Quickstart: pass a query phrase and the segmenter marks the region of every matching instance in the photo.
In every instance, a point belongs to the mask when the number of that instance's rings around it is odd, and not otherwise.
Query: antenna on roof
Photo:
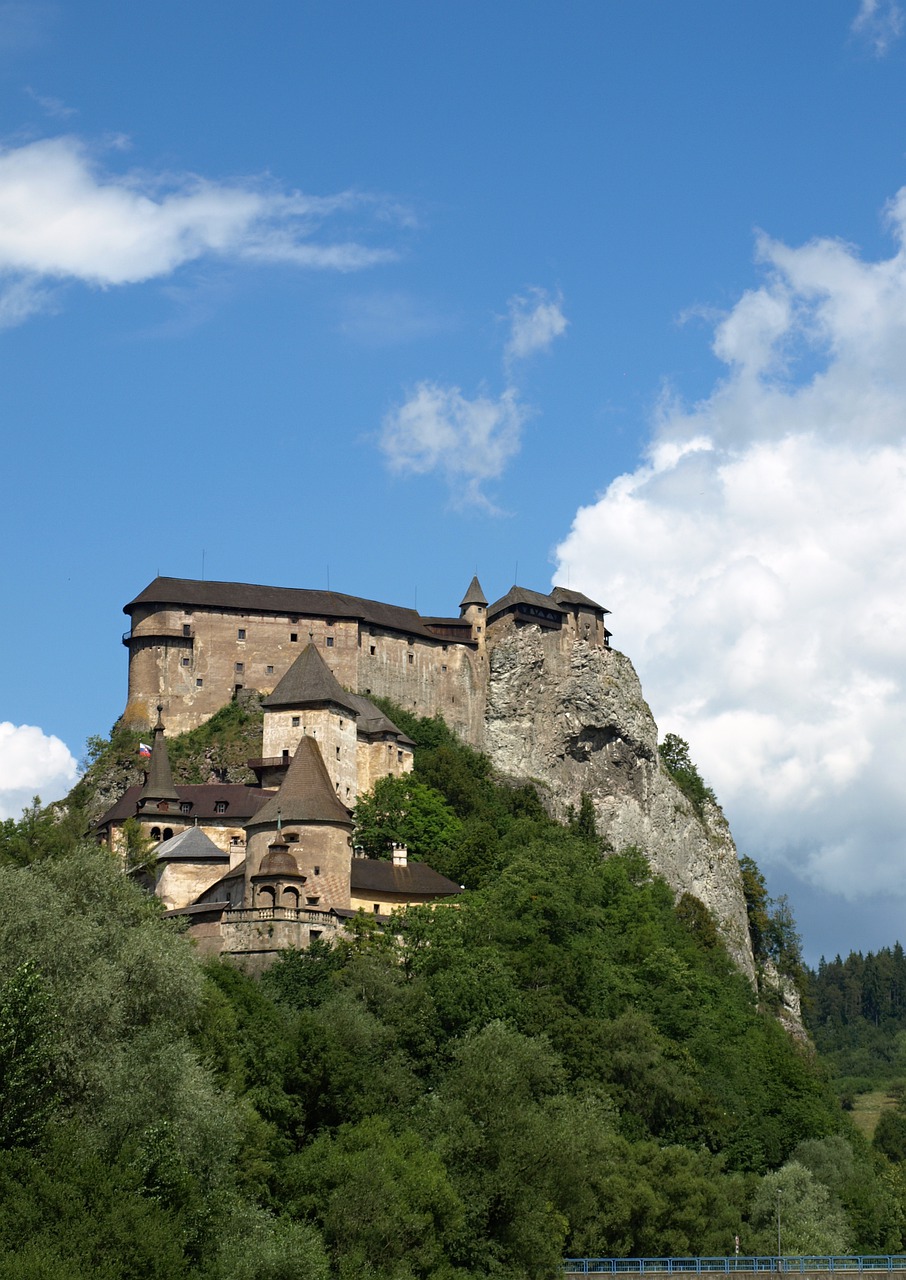
[[[418,591],[417,586],[414,589],[414,611],[417,612],[418,610]]]
[[[205,551],[203,548],[202,552],[201,573],[201,577],[202,581],[205,580]]]
[[[518,583],[518,559],[515,563],[514,585]]]
[[[328,562],[327,567],[327,590],[330,591],[330,567]]]

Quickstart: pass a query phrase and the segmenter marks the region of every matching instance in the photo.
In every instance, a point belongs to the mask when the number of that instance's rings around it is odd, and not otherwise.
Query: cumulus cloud
[[[80,139],[68,136],[42,140],[0,152],[0,278],[5,280],[4,298],[28,292],[37,310],[43,283],[75,280],[98,287],[122,286],[168,276],[185,264],[209,255],[261,262],[280,262],[306,268],[353,271],[393,258],[392,250],[367,246],[355,238],[320,238],[324,224],[341,226],[344,218],[365,212],[372,220],[381,202],[351,191],[324,198],[277,191],[265,184],[248,181],[216,182],[192,175],[115,174],[103,171],[98,160]],[[7,316],[17,309],[6,302]],[[19,305],[23,317],[30,311]]]
[[[46,803],[63,796],[76,781],[77,769],[76,761],[62,741],[54,735],[47,735],[39,727],[0,722],[0,819],[20,817],[23,809],[38,793]]]
[[[852,31],[868,41],[876,56],[883,57],[888,51],[891,44],[902,35],[904,28],[904,13],[901,5],[894,0],[862,0],[858,12],[852,24]]]
[[[869,263],[851,245],[820,239],[794,249],[763,237],[758,245],[765,279],[717,323],[713,345],[727,372],[708,397],[691,407],[668,398],[660,408],[647,457],[634,472],[616,478],[598,500],[581,509],[557,554],[562,571],[613,610],[616,640],[638,667],[660,726],[688,738],[700,767],[724,803],[742,847],[850,900],[870,894],[902,895],[906,823],[906,674],[903,667],[906,600],[906,190],[891,203],[889,213],[898,248],[889,259]]]
[[[478,396],[469,400],[458,387],[421,381],[403,403],[387,414],[383,422],[380,444],[391,469],[400,473],[423,474],[439,470],[448,480],[454,499],[461,503],[473,503],[494,509],[483,493],[482,483],[498,478],[519,448],[522,428],[527,415],[514,390],[507,388],[500,397]]]
[[[510,335],[505,348],[505,361],[509,363],[549,349],[555,339],[565,333],[568,322],[562,310],[562,296],[552,298],[544,289],[532,288],[524,295],[517,295],[509,300]]]

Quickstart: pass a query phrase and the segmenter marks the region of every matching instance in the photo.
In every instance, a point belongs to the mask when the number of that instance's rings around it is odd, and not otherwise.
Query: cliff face
[[[593,800],[599,831],[617,850],[633,844],[645,852],[652,867],[678,894],[689,891],[710,909],[732,957],[754,986],[755,972],[736,850],[727,824],[719,810],[712,806],[702,822],[661,764],[657,750],[657,729],[630,660],[616,650],[593,647],[581,641],[564,646],[558,632],[513,626],[489,645],[489,681],[484,748],[498,770],[515,778],[541,781],[556,817],[564,818],[570,805],[578,810],[583,791]]]

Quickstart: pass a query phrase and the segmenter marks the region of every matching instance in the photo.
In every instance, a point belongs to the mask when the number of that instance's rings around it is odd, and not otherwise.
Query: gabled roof
[[[385,892],[412,895],[450,896],[461,893],[461,886],[443,876],[425,863],[411,861],[402,866],[387,861],[363,858],[353,858],[351,865],[351,890]]]
[[[192,804],[188,813],[182,813],[178,804],[168,815],[153,813],[154,818],[164,826],[168,818],[185,821],[216,819],[225,825],[241,826],[273,796],[274,792],[247,785],[215,783],[211,784],[181,785],[175,788],[179,802]],[[142,790],[141,785],[133,785],[127,789],[115,804],[100,817],[94,825],[96,829],[115,821],[122,821],[136,815],[138,800]],[[219,811],[216,806],[226,802],[226,811]],[[146,815],[151,818],[153,812]]]
[[[129,616],[138,605],[168,605],[218,609],[223,608],[242,612],[276,614],[286,616],[358,619],[387,629],[425,637],[429,636],[415,610],[333,592],[242,583],[183,579],[159,576],[122,609]]]
[[[229,863],[229,854],[220,849],[205,833],[201,828],[193,826],[157,846],[154,852],[154,857],[157,862],[187,862],[191,863],[210,862]]]
[[[460,604],[460,608],[475,604],[484,606],[488,603],[476,574],[472,579],[466,592]]]
[[[496,601],[488,610],[489,619],[493,616],[502,612],[508,608],[521,604],[555,613],[565,614],[566,610],[552,597],[514,585],[505,596]]]
[[[552,599],[559,603],[567,605],[582,606],[604,614],[609,614],[611,611],[583,594],[557,585],[550,593]]]
[[[352,819],[349,811],[338,798],[330,779],[316,740],[308,735],[302,737],[280,788],[246,825],[249,829],[276,825],[279,817],[283,824],[296,823],[323,823],[342,824],[352,829]]]
[[[364,696],[357,694],[348,694],[347,696],[353,704],[358,712],[357,729],[360,734],[367,736],[382,734],[393,734],[400,743],[414,747],[414,742],[401,731],[390,718],[385,715],[376,705]]]
[[[353,716],[358,714],[350,695],[345,692],[313,643],[308,643],[269,695],[262,700],[264,708],[303,708],[331,704],[344,709]]]

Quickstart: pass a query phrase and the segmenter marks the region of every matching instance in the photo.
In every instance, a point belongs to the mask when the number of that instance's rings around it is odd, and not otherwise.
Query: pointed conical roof
[[[353,824],[350,813],[337,796],[324,763],[317,741],[311,737],[303,735],[279,791],[246,823],[246,829],[275,826],[279,823],[330,823],[347,825],[351,830]]]
[[[157,709],[158,713],[158,721],[154,728],[154,734],[147,778],[138,798],[139,806],[147,809],[156,802],[167,801],[179,808],[180,798],[173,783],[161,716],[163,707],[159,705]]]
[[[357,715],[357,710],[349,695],[345,692],[313,643],[309,643],[281,679],[270,695],[262,700],[262,705],[269,709],[289,707],[298,708],[327,704],[336,705],[346,710],[353,716]]]
[[[488,603],[476,574],[471,581],[463,599],[460,603],[460,608],[475,604],[484,606]]]

